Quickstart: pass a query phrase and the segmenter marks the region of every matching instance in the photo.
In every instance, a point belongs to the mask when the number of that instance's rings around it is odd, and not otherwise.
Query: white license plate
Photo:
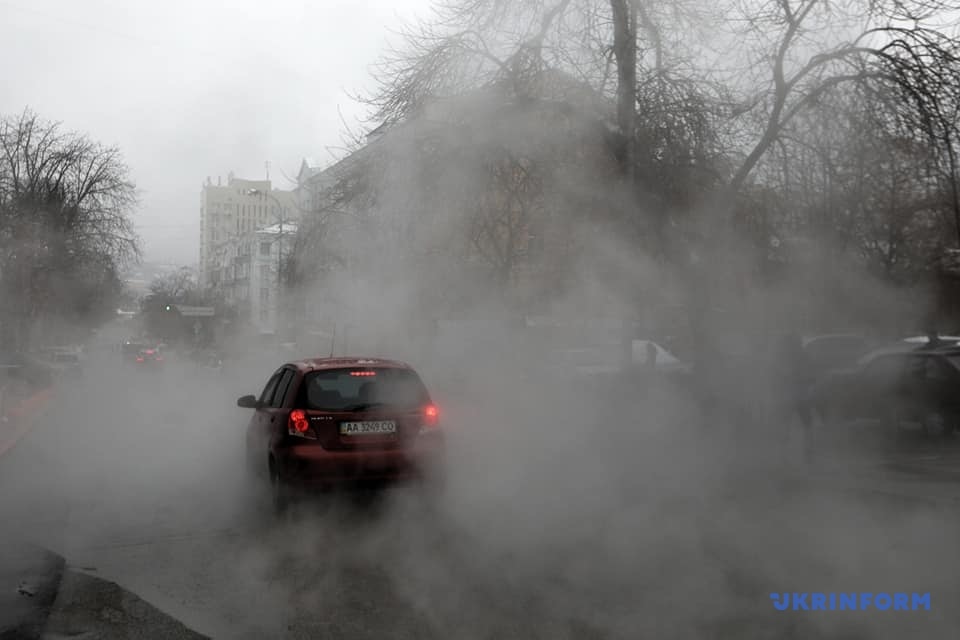
[[[392,434],[396,433],[396,425],[395,421],[363,421],[361,422],[345,422],[340,424],[340,431],[341,435],[356,435],[379,434]]]

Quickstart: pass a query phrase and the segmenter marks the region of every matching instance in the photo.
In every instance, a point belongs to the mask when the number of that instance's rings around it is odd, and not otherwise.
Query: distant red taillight
[[[144,358],[142,357],[137,357],[136,360],[138,362],[144,362]]]
[[[436,405],[430,404],[425,407],[423,412],[424,422],[424,426],[431,428],[436,427],[439,423],[439,411]]]
[[[304,410],[295,410],[290,413],[288,424],[288,434],[308,438],[315,438],[315,436],[311,431],[309,425],[309,421]]]

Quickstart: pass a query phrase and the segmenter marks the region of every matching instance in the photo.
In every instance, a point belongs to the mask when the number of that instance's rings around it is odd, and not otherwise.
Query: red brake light
[[[297,409],[290,413],[288,425],[288,432],[290,435],[294,435],[306,437],[312,437],[308,434],[309,428],[309,422],[305,411]]]
[[[376,376],[376,371],[351,371],[350,374],[351,376],[360,377],[365,377]]]
[[[144,358],[139,356],[136,359],[137,362],[144,362]]]
[[[438,424],[439,412],[438,408],[435,405],[431,404],[424,407],[424,422],[425,426],[433,427]]]

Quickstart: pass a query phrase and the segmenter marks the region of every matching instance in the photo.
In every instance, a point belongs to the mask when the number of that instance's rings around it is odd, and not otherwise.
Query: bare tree
[[[192,269],[188,267],[182,267],[176,270],[157,277],[150,283],[149,287],[151,295],[180,304],[187,304],[190,297],[198,291],[198,285]]]
[[[637,3],[630,0],[610,0],[613,23],[613,38],[612,53],[617,63],[617,124],[621,135],[625,143],[625,149],[622,155],[622,170],[628,182],[633,183],[635,175],[636,140],[635,135],[636,128],[637,62]]]
[[[955,3],[938,0],[875,0],[859,3],[839,3],[822,0],[772,0],[762,3],[743,3],[739,24],[747,25],[735,35],[751,44],[755,66],[770,74],[757,92],[751,85],[747,87],[748,98],[741,116],[758,115],[762,122],[758,135],[748,146],[747,152],[733,173],[729,183],[732,192],[739,192],[761,158],[769,151],[799,112],[838,85],[850,83],[872,84],[878,93],[894,93],[908,102],[898,101],[899,108],[909,105],[926,113],[941,99],[936,90],[942,78],[956,74],[955,44],[948,34],[935,26],[956,9]]]
[[[936,27],[954,6],[945,0],[873,0],[866,2],[833,2],[826,0],[769,0],[711,3],[647,0],[537,0],[513,3],[501,0],[450,0],[440,4],[435,19],[406,32],[402,47],[381,66],[379,89],[370,100],[377,121],[398,122],[424,118],[432,102],[497,87],[506,101],[518,104],[545,98],[545,79],[563,76],[581,81],[591,94],[593,114],[615,133],[601,137],[616,162],[621,184],[614,223],[618,232],[629,230],[634,243],[653,254],[663,250],[694,279],[719,277],[717,267],[732,261],[714,252],[724,250],[726,236],[714,224],[733,212],[742,223],[762,192],[766,216],[754,230],[764,256],[773,226],[780,225],[783,212],[797,210],[778,180],[771,181],[765,157],[783,158],[790,181],[803,180],[803,198],[814,199],[813,170],[821,171],[826,195],[817,206],[807,202],[808,218],[814,210],[838,241],[863,252],[870,221],[882,210],[909,236],[929,236],[930,198],[913,192],[891,209],[879,209],[879,194],[927,183],[920,170],[932,157],[899,151],[873,171],[857,171],[859,183],[842,182],[853,162],[803,135],[797,123],[847,87],[868,93],[886,117],[908,122],[941,152],[935,159],[946,184],[956,194],[956,44],[947,30]],[[485,253],[505,265],[512,260],[502,244],[490,244],[495,225],[517,220],[490,194],[473,202],[472,239],[486,241]],[[703,232],[678,238],[664,232],[671,217],[700,208],[714,213]],[[870,190],[871,215],[861,215],[841,196],[852,186]],[[693,315],[702,316],[716,287],[691,281]],[[494,165],[464,162],[484,185]],[[908,239],[874,246],[903,251],[915,245]],[[954,226],[960,230],[960,198],[953,196]],[[883,139],[885,149],[902,137],[901,132]],[[744,268],[754,265],[749,255],[737,255]],[[710,59],[710,49],[723,45],[728,49]],[[814,146],[816,152],[799,152],[803,144]],[[897,217],[916,206],[915,214]]]
[[[477,254],[492,269],[495,280],[502,291],[509,285],[519,261],[526,255],[530,248],[531,233],[538,207],[543,201],[542,176],[538,175],[539,168],[529,159],[517,157],[507,149],[494,150],[487,162],[487,174],[490,179],[478,189],[478,196],[467,219],[470,243]]]
[[[7,305],[0,338],[8,346],[26,343],[31,321],[43,313],[62,313],[69,298],[59,294],[64,283],[71,282],[78,287],[109,273],[116,274],[120,266],[139,255],[138,242],[128,215],[136,202],[136,193],[118,149],[100,145],[79,134],[64,132],[59,124],[45,122],[29,110],[18,116],[0,119],[0,280],[6,300],[16,300],[17,304]]]

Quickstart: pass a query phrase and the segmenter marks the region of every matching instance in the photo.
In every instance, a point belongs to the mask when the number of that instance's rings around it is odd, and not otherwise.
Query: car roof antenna
[[[332,358],[334,354],[334,349],[336,333],[336,323],[334,323],[331,337],[330,352],[330,357]]]

